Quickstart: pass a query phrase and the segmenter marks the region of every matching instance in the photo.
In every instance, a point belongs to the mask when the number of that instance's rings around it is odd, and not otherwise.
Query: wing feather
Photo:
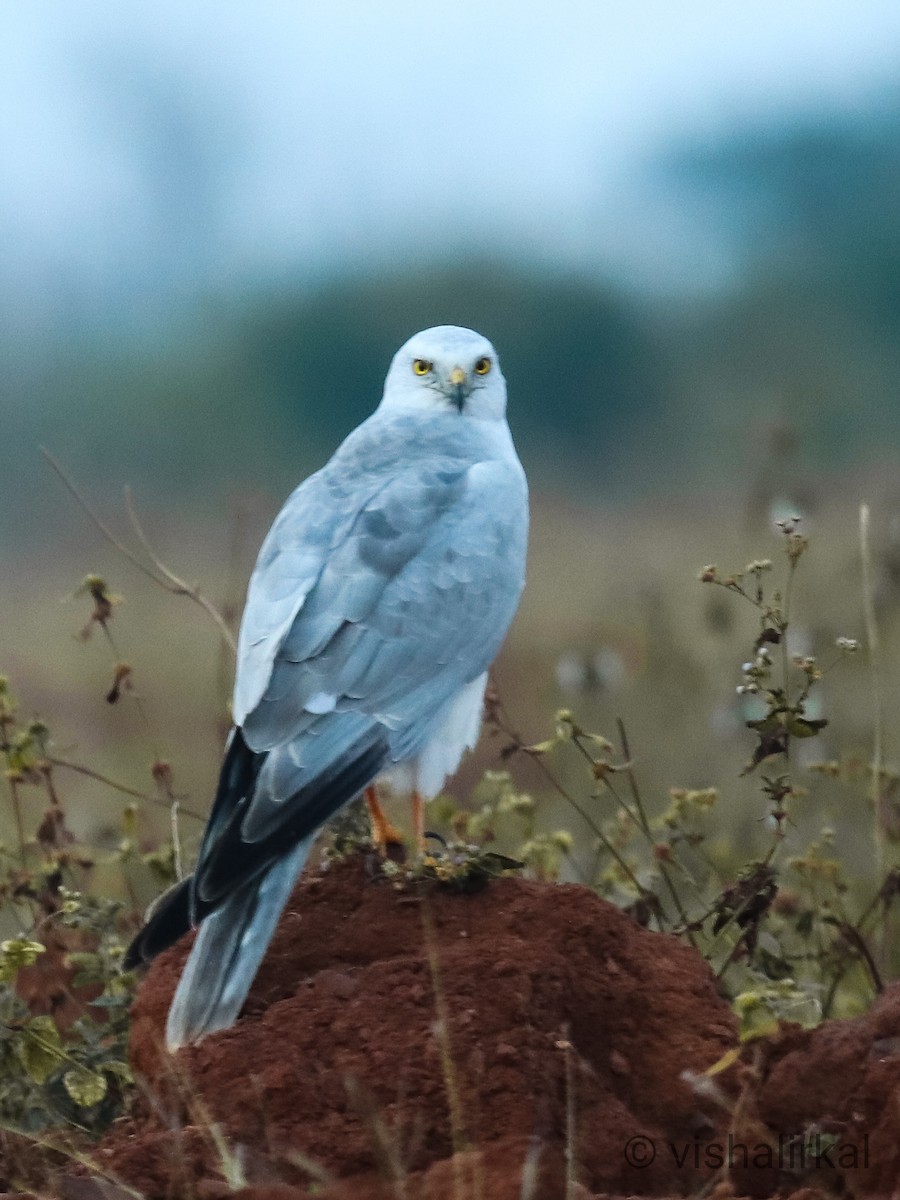
[[[393,730],[416,721],[423,727],[454,692],[481,674],[494,658],[516,607],[524,580],[526,513],[524,478],[517,463],[491,459],[462,468],[448,460],[413,464],[364,503],[318,577],[273,656],[269,678],[257,704],[244,718],[244,735],[255,750],[271,749],[301,734],[310,700],[333,695],[338,711],[362,711]]]

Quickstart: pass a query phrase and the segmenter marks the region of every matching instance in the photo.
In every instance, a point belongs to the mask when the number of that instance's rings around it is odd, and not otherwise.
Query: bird
[[[379,806],[374,784],[382,779],[412,795],[418,848],[424,836],[423,808],[478,740],[488,670],[506,637],[524,586],[529,516],[527,481],[506,420],[506,384],[492,343],[473,330],[447,324],[418,332],[392,357],[380,405],[346,438],[323,468],[303,481],[286,501],[262,544],[249,584],[239,635],[232,710],[233,723],[194,871],[160,898],[124,956],[125,970],[148,963],[194,926],[199,929],[169,1008],[165,1039],[171,1052],[235,1023],[285,905],[323,824],[361,794],[368,800],[376,842],[394,833]]]

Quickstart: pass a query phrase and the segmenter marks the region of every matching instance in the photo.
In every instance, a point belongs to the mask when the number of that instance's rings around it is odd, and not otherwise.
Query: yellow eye
[[[491,359],[487,357],[481,357],[475,364],[475,370],[476,374],[484,376],[490,372],[492,365]]]
[[[431,372],[433,368],[433,363],[427,360],[417,358],[413,361],[412,368],[414,373],[418,376],[425,376]]]

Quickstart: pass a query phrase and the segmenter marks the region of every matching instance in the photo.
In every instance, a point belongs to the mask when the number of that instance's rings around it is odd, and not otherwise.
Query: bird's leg
[[[376,787],[370,786],[365,789],[364,795],[368,807],[372,831],[372,840],[379,853],[385,856],[388,845],[402,845],[403,841],[402,835],[389,822],[379,802]]]
[[[425,839],[425,803],[418,790],[414,789],[412,793],[413,827],[417,852],[422,855],[426,852]]]

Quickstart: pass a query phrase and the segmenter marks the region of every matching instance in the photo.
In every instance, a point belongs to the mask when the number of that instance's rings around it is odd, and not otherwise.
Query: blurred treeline
[[[742,473],[749,479],[770,451],[767,431],[778,429],[807,472],[840,468],[882,451],[900,435],[900,105],[883,103],[875,109],[752,126],[668,153],[647,179],[658,207],[675,206],[698,251],[718,260],[716,287],[651,290],[548,264],[526,248],[520,258],[465,257],[449,263],[405,252],[394,262],[347,264],[314,286],[248,280],[164,305],[132,299],[121,322],[73,320],[4,337],[8,368],[3,402],[2,473],[5,496],[4,536],[48,534],[47,477],[39,468],[35,445],[55,447],[74,470],[117,484],[127,479],[149,494],[216,506],[234,486],[263,485],[279,498],[376,404],[391,353],[412,331],[437,322],[467,323],[486,332],[498,346],[513,398],[512,423],[533,482],[585,502],[718,488]]]

